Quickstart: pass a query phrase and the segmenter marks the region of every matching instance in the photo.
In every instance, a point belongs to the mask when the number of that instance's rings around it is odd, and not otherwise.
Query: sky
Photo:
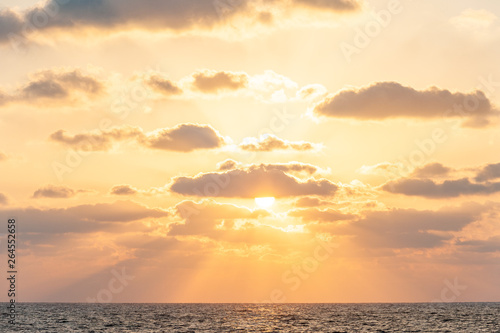
[[[18,301],[33,302],[405,302],[500,301],[500,252],[500,68],[500,3],[495,1],[393,0],[145,0],[78,0],[20,1],[0,0],[0,218],[5,221],[0,241],[3,270],[7,270],[7,219],[16,218],[17,234]],[[7,301],[7,293],[1,293],[0,300]]]

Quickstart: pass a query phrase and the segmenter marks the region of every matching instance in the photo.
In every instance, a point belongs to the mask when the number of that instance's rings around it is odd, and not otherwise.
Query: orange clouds
[[[300,180],[287,173],[287,164],[277,165],[270,164],[268,165],[261,164],[215,173],[207,173],[192,177],[179,177],[175,178],[170,186],[170,190],[174,193],[185,195],[207,197],[230,197],[249,198],[269,196],[278,197],[302,196],[311,195],[330,196],[334,195],[338,186],[326,179],[320,179],[318,180],[311,178],[304,180]],[[305,167],[297,164],[297,167],[302,168]]]
[[[462,125],[466,127],[483,127],[489,124],[491,118],[500,115],[483,92],[477,91],[470,93],[452,92],[434,87],[424,90],[417,90],[407,87],[395,82],[380,82],[358,89],[344,90],[329,96],[313,107],[316,115],[338,118],[349,118],[361,120],[378,120],[398,118],[429,119],[463,118]]]

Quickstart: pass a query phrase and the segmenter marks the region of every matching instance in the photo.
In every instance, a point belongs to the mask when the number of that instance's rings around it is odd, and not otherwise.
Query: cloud
[[[328,209],[322,210],[315,208],[311,208],[307,209],[299,209],[293,210],[287,213],[288,216],[299,217],[306,221],[332,222],[336,221],[347,220],[355,219],[355,215],[351,214],[345,214],[339,211],[332,209]]]
[[[111,189],[110,193],[114,195],[123,195],[125,196],[134,195],[138,193],[138,190],[129,185],[116,185]]]
[[[246,73],[237,73],[225,71],[215,71],[206,70],[192,74],[192,85],[193,89],[205,93],[218,93],[224,91],[232,91],[242,89],[247,87],[249,78]]]
[[[183,93],[182,89],[175,83],[165,78],[158,74],[151,75],[144,80],[147,85],[157,92],[167,96],[174,95],[178,95]]]
[[[295,201],[294,206],[299,207],[317,207],[322,206],[329,205],[332,203],[331,202],[319,199],[320,198],[312,197],[301,197]]]
[[[105,88],[103,83],[97,78],[88,74],[84,74],[78,69],[71,70],[61,69],[52,69],[38,72],[32,75],[28,82],[10,94],[5,94],[0,97],[0,104],[11,103],[59,102],[66,101],[71,98],[76,98],[82,94],[89,97],[98,95],[103,92]]]
[[[382,189],[391,193],[402,194],[409,196],[420,196],[430,198],[450,198],[465,195],[485,195],[500,192],[500,183],[490,183],[484,184],[472,183],[466,178],[455,180],[447,180],[442,183],[436,183],[432,180],[428,179],[416,179],[407,178],[389,182],[382,186]]]
[[[240,162],[235,161],[231,159],[227,159],[227,160],[221,162],[217,164],[217,170],[224,171],[238,168],[239,167],[242,165]]]
[[[475,127],[482,127],[488,124],[491,117],[498,115],[498,111],[494,108],[483,92],[479,91],[468,93],[452,92],[434,87],[424,90],[417,90],[407,87],[395,82],[381,82],[358,89],[344,90],[329,96],[314,106],[314,113],[319,116],[323,116],[339,118],[349,118],[361,120],[378,120],[400,118],[426,119],[463,118],[462,126]]]
[[[331,10],[340,12],[345,11],[351,11],[360,10],[361,6],[359,1],[351,0],[293,0],[293,4],[300,5],[310,8],[324,10]]]
[[[118,201],[114,203],[106,204],[81,205],[68,208],[52,209],[46,209],[28,208],[5,210],[0,211],[7,216],[14,216],[23,222],[23,232],[30,233],[51,233],[56,234],[76,232],[79,233],[85,233],[105,230],[110,227],[112,223],[126,223],[140,220],[148,218],[160,218],[168,216],[168,212],[160,209],[154,209],[129,201]]]
[[[0,10],[0,41],[5,43],[14,39],[23,39],[42,34],[46,35],[54,31],[75,34],[91,30],[103,33],[111,33],[115,31],[132,30],[136,29],[152,31],[167,31],[178,33],[189,31],[196,31],[203,32],[216,31],[218,27],[230,27],[239,19],[247,19],[252,26],[261,21],[267,26],[275,20],[269,20],[269,12],[264,10],[269,7],[272,11],[285,15],[290,8],[307,8],[319,12],[331,11],[335,13],[360,10],[358,2],[346,0],[274,0],[270,6],[263,1],[247,0],[230,1],[218,0],[214,1],[198,0],[149,0],[141,2],[130,0],[108,0],[104,1],[86,0],[50,0],[20,12],[15,12],[10,9]],[[262,20],[267,12],[268,19]],[[43,19],[43,24],[38,23]]]
[[[481,212],[482,208],[478,205],[471,205],[458,208],[450,208],[433,211],[426,210],[422,211],[411,209],[394,209],[387,211],[376,211],[368,212],[364,218],[352,223],[347,227],[348,233],[355,234],[359,244],[366,247],[385,248],[431,248],[441,246],[443,242],[452,238],[451,232],[459,231],[469,224],[477,220],[481,217]]]
[[[368,166],[364,165],[356,171],[358,172],[358,173],[366,175],[381,175],[385,176],[392,175],[397,175],[401,174],[401,165],[394,163],[387,162],[383,162],[377,164]]]
[[[257,165],[253,165],[242,168],[229,170],[224,172],[210,173],[201,174],[193,177],[179,177],[175,178],[170,186],[170,191],[176,194],[204,197],[229,197],[250,198],[266,196],[283,197],[312,195],[325,196],[333,196],[337,190],[337,186],[328,180],[324,179],[317,180],[311,178],[302,181],[289,174],[290,171],[294,172],[308,170],[312,166],[296,163],[292,163],[289,165],[283,164]]]
[[[209,125],[191,124],[180,124],[173,128],[169,129],[164,129],[158,130],[152,133],[148,134],[147,138],[143,144],[152,148],[182,152],[188,152],[200,149],[212,149],[221,147],[225,145],[226,141],[214,128]]]
[[[475,178],[476,181],[481,182],[487,181],[495,179],[500,178],[500,163],[496,163],[498,164],[491,164],[487,165],[480,170],[477,174]]]
[[[8,203],[8,199],[4,194],[0,193],[0,205],[7,205]]]
[[[309,151],[314,150],[319,148],[319,145],[311,143],[304,141],[293,142],[282,139],[274,135],[270,134],[265,134],[260,137],[260,139],[254,138],[245,138],[239,146],[239,148],[246,151],[259,152],[269,152],[277,150],[286,150],[305,151]]]
[[[127,184],[122,184],[124,185],[119,185],[113,186],[113,187],[110,191],[110,195],[126,196],[143,195],[147,196],[163,194],[165,193],[165,188],[158,188],[154,187],[146,190],[141,190]]]
[[[473,252],[485,253],[500,252],[500,236],[493,236],[483,240],[465,240],[467,241],[458,240],[455,244],[467,250]]]
[[[50,135],[50,140],[64,144],[74,149],[84,151],[108,151],[113,148],[115,142],[131,140],[145,147],[155,149],[182,152],[188,152],[200,149],[213,149],[221,147],[225,145],[227,140],[220,135],[214,128],[209,125],[187,123],[185,124],[180,124],[172,128],[163,128],[145,134],[142,129],[138,127],[125,126],[113,128],[107,131],[97,131],[74,135],[74,136],[69,135],[63,130],[57,131]]]
[[[230,204],[223,204],[212,201],[206,201],[199,203],[188,201],[184,201],[176,206],[176,211],[179,216],[186,221],[183,223],[177,223],[171,224],[168,233],[170,236],[189,235],[207,235],[216,233],[215,226],[223,222],[226,227],[232,228],[234,224],[235,220],[250,220],[259,218],[270,214],[264,210],[251,210],[244,207],[240,207]]]
[[[141,128],[129,126],[123,126],[121,127],[116,127],[106,131],[95,131],[81,134],[77,134],[73,136],[66,134],[66,131],[62,130],[58,130],[50,135],[50,140],[64,144],[76,150],[87,151],[107,151],[113,148],[114,143],[120,141],[124,141],[133,139],[138,140],[143,140],[145,136]]]
[[[412,174],[411,176],[418,178],[430,178],[438,176],[445,176],[449,174],[452,170],[451,168],[445,166],[440,163],[431,163],[415,169]]]
[[[317,84],[311,84],[303,87],[297,92],[296,97],[301,100],[312,100],[323,96],[327,94],[327,90],[323,85]]]
[[[47,186],[41,188],[35,191],[32,198],[68,198],[73,197],[80,193],[89,192],[86,190],[74,190],[68,187],[62,186],[47,185]]]
[[[468,225],[481,219],[483,213],[487,212],[487,207],[476,204],[468,204],[460,207],[444,208],[435,211],[429,210],[403,209],[392,209],[380,211],[371,210],[364,213],[364,217],[351,222],[340,222],[336,221],[328,223],[310,224],[307,228],[317,232],[327,232],[334,235],[347,236],[358,246],[367,249],[382,249],[433,248],[441,246],[447,241],[453,239],[454,233],[462,230]]]

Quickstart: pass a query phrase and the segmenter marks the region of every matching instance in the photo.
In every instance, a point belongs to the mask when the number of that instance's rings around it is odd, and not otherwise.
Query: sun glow
[[[259,198],[255,198],[255,202],[258,207],[266,209],[271,207],[274,203],[275,202],[275,198],[273,197],[257,197]]]

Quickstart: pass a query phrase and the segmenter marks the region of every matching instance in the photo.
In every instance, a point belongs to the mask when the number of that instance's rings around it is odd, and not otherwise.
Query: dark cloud
[[[500,252],[500,236],[494,236],[484,240],[464,240],[466,241],[458,240],[455,244],[461,247],[467,251],[483,253],[487,253]]]
[[[74,190],[68,187],[62,186],[47,185],[47,186],[41,188],[35,191],[32,198],[68,198],[73,197],[79,193],[84,192],[88,192],[83,190]]]
[[[123,195],[125,196],[134,195],[138,193],[137,189],[136,189],[129,185],[116,185],[111,189],[110,193],[114,195]]]
[[[412,179],[407,178],[388,182],[382,188],[386,191],[393,193],[402,194],[410,196],[419,196],[431,198],[446,198],[457,197],[463,195],[485,195],[500,192],[500,183],[492,183],[484,184],[472,183],[466,178],[455,180],[447,180],[442,183],[436,183],[432,180],[428,179]]]
[[[359,1],[351,0],[293,0],[293,4],[305,6],[311,8],[323,10],[331,10],[340,12],[345,11],[351,11],[360,10],[361,6]]]
[[[302,196],[310,195],[329,196],[334,195],[338,187],[331,182],[325,179],[309,179],[302,181],[287,173],[287,171],[307,167],[309,166],[296,163],[292,163],[288,169],[286,164],[270,165],[263,164],[246,167],[239,169],[234,169],[224,172],[202,174],[194,177],[179,177],[175,178],[170,186],[170,190],[176,194],[205,197],[232,197],[249,198],[269,196],[279,197]]]
[[[412,174],[413,177],[422,178],[430,178],[438,176],[445,176],[449,174],[452,170],[451,168],[445,166],[440,163],[431,163],[418,168],[416,168]]]
[[[498,115],[498,111],[493,107],[482,91],[476,91],[472,93],[455,93],[434,87],[426,90],[417,90],[407,87],[395,82],[380,82],[360,89],[344,90],[334,95],[328,96],[313,108],[316,115],[340,118],[350,118],[362,120],[379,120],[396,118],[434,119],[451,117],[464,119],[463,126],[478,127],[487,125],[490,117]],[[464,106],[463,110],[458,110],[457,107]]]
[[[487,165],[480,170],[475,178],[476,181],[480,182],[489,181],[495,179],[500,178],[500,163],[496,163],[498,164],[491,164]]]
[[[248,84],[248,75],[244,73],[236,73],[225,71],[218,71],[220,72],[206,70],[206,71],[199,72],[192,74],[193,80],[192,85],[194,89],[206,93],[218,93],[222,91],[232,91],[244,88],[246,88]]]
[[[141,220],[147,218],[159,218],[168,216],[167,212],[160,209],[152,209],[134,202],[128,201],[118,201],[111,204],[80,205],[68,208],[58,209],[43,209],[31,208],[4,210],[0,211],[5,215],[15,217],[23,222],[23,232],[46,233],[68,233],[72,232],[85,233],[106,230],[113,223],[124,223]]]
[[[308,209],[298,209],[290,211],[287,215],[289,216],[302,218],[305,221],[333,222],[335,221],[348,220],[354,219],[356,216],[352,214],[346,214],[336,210],[332,209],[328,209],[322,210],[315,208],[310,208]]]
[[[212,149],[221,147],[226,144],[225,139],[212,127],[208,125],[194,124],[187,123],[178,125],[172,128],[164,128],[148,133],[144,133],[141,128],[128,126],[116,127],[107,131],[98,131],[74,135],[75,136],[68,135],[63,129],[51,134],[50,139],[57,142],[62,143],[77,150],[86,151],[107,151],[113,148],[114,142],[132,140],[143,146],[156,149],[183,152],[188,152],[200,149]]]
[[[83,74],[80,70],[55,70],[45,70],[32,75],[29,82],[13,92],[9,95],[5,94],[0,94],[0,104],[11,103],[18,102],[16,103],[28,102],[32,103],[37,102],[55,102],[65,100],[69,98],[73,98],[78,94],[82,94],[86,96],[95,96],[103,92],[105,88],[103,83],[97,78],[87,74]]]
[[[303,141],[297,142],[291,142],[280,138],[274,135],[266,134],[268,135],[263,135],[260,139],[252,138],[246,138],[243,143],[239,144],[240,149],[247,151],[260,152],[270,152],[276,150],[286,150],[305,151],[309,151],[315,149],[315,145],[311,143]]]
[[[36,34],[46,34],[52,30],[63,31],[67,33],[73,33],[91,29],[109,33],[117,30],[143,29],[147,30],[180,32],[198,30],[210,31],[219,26],[231,26],[235,17],[244,16],[256,19],[260,12],[261,2],[253,0],[217,0],[213,1],[199,0],[147,0],[139,2],[130,0],[49,0],[19,13],[7,9],[0,11],[0,41],[5,43],[14,38],[24,39]],[[314,10],[323,11],[341,12],[359,10],[360,6],[355,1],[343,0],[279,0],[272,3],[274,9],[283,9],[296,6],[309,8]],[[273,23],[267,19],[266,24]]]
[[[153,75],[151,76],[145,80],[146,84],[152,88],[156,91],[164,95],[178,95],[182,93],[182,89],[179,87],[173,82],[172,81],[162,77],[159,75]]]
[[[192,124],[182,124],[170,129],[162,129],[148,135],[143,144],[152,148],[182,152],[188,152],[200,149],[212,149],[224,146],[226,143],[223,137],[212,127],[208,125]]]

